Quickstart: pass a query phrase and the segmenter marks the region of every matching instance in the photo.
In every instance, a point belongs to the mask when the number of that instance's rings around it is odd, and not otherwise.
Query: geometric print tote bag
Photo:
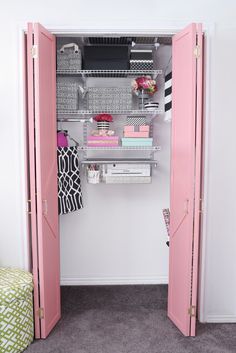
[[[58,163],[58,199],[59,213],[60,215],[68,213],[79,210],[83,207],[82,199],[81,184],[79,168],[79,162],[77,148],[76,146],[74,147],[57,147]]]

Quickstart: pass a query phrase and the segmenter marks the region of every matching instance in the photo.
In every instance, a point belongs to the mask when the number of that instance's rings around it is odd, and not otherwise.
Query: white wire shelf
[[[163,110],[161,109],[156,109],[154,110],[102,110],[104,111],[96,110],[59,110],[57,111],[57,115],[59,116],[63,115],[64,116],[68,115],[72,116],[87,115],[93,115],[103,113],[107,113],[115,115],[159,115],[163,113]]]
[[[93,123],[93,118],[88,116],[84,117],[85,116],[79,117],[72,117],[74,116],[69,117],[61,115],[62,116],[58,116],[57,119],[58,122],[73,122],[88,123],[88,122]]]
[[[75,75],[83,77],[127,77],[131,76],[148,75],[152,76],[154,78],[158,77],[156,76],[162,74],[162,70],[84,70],[58,69],[57,72],[58,75]]]
[[[82,160],[80,163],[84,165],[93,164],[152,164],[156,166],[158,162],[156,160],[146,159],[137,159],[133,158],[135,159],[90,159]]]
[[[101,151],[105,150],[114,151],[155,151],[153,152],[162,150],[160,146],[118,146],[114,147],[108,146],[104,147],[82,146],[77,146],[78,150],[83,151]]]

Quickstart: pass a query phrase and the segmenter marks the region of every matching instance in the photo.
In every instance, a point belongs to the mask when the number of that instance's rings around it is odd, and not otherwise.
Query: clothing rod
[[[86,159],[88,160],[83,160],[79,162],[84,165],[91,164],[152,164],[156,166],[157,166],[157,162],[156,160],[138,159],[103,159],[105,160],[97,159]]]

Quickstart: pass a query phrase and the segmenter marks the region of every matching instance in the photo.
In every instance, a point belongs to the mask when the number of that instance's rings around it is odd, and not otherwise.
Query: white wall
[[[25,233],[23,173],[22,123],[19,119],[19,86],[18,79],[20,67],[18,46],[19,38],[18,25],[30,21],[38,21],[46,26],[50,25],[54,26],[71,24],[77,27],[95,29],[129,29],[136,28],[151,29],[161,27],[164,23],[175,26],[175,21],[180,21],[187,24],[192,21],[201,21],[206,24],[215,23],[215,33],[211,35],[210,87],[208,100],[210,104],[207,115],[208,123],[208,153],[209,163],[206,183],[208,187],[207,199],[205,203],[207,218],[205,223],[206,261],[203,273],[202,311],[201,316],[202,320],[214,321],[227,320],[236,320],[236,302],[235,261],[235,234],[236,222],[235,215],[236,207],[234,203],[236,171],[234,163],[234,153],[236,149],[235,130],[235,114],[234,107],[236,66],[228,64],[236,57],[236,47],[235,43],[236,33],[235,17],[236,5],[234,0],[204,0],[186,2],[182,0],[159,2],[152,0],[148,1],[148,8],[153,10],[147,13],[147,3],[140,1],[131,2],[123,1],[116,2],[106,1],[88,2],[76,0],[60,1],[14,1],[10,0],[1,5],[0,21],[1,45],[3,51],[0,58],[1,127],[2,133],[0,141],[1,145],[1,214],[0,264],[24,267],[28,265],[25,259],[26,248],[23,243]]]
[[[170,163],[170,134],[171,124],[165,122],[163,116],[153,118],[153,130],[154,144],[161,145],[161,152],[156,153],[154,158],[158,159],[158,168],[152,168],[152,184],[126,185],[122,184],[110,185],[106,184],[94,185],[86,183],[86,168],[81,168],[81,176],[84,208],[78,212],[60,217],[61,261],[61,284],[109,284],[168,283],[168,259],[169,251],[166,245],[167,235],[161,209],[169,207]],[[150,152],[114,152],[105,151],[101,152],[89,152],[87,158],[149,158]],[[131,78],[91,78],[87,80],[86,85],[95,87],[106,86],[110,87],[119,86],[131,87]],[[165,69],[171,57],[171,46],[160,46],[157,51],[159,69]],[[64,123],[62,128],[66,128],[74,139],[82,143],[82,125],[77,123]],[[114,116],[111,127],[118,136],[122,136],[126,117]],[[164,77],[158,76],[157,81],[159,89],[153,99],[159,101],[162,109],[164,104]],[[93,124],[89,129],[95,129],[97,124]],[[152,119],[147,117],[148,124]]]

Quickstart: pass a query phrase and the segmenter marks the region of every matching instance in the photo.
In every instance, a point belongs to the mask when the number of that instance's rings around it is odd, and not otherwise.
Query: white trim
[[[211,61],[212,45],[211,47],[212,39],[215,34],[215,23],[208,27],[207,36],[205,39],[205,50],[204,75],[205,73],[204,81],[205,85],[204,104],[204,122],[203,151],[204,155],[203,176],[203,208],[201,229],[200,246],[199,274],[198,299],[198,316],[200,322],[205,322],[207,316],[205,304],[206,302],[206,289],[207,285],[206,280],[207,280],[206,275],[206,257],[210,246],[207,241],[208,221],[207,213],[208,209],[209,181],[209,176],[210,162],[209,158],[210,140],[210,133],[212,114],[212,108],[210,99],[211,87],[211,78],[212,72]]]
[[[135,28],[125,28],[121,29],[115,28],[91,28],[87,29],[79,28],[77,24],[71,25],[47,24],[43,24],[44,27],[52,33],[56,35],[80,35],[100,36],[105,35],[110,37],[123,35],[128,36],[133,36],[137,35],[142,36],[165,36],[174,35],[185,27],[190,24],[189,20],[182,21],[178,21],[174,20],[173,21],[161,20],[159,18],[158,22],[161,26],[158,28],[149,29]],[[19,22],[18,25],[21,30],[26,31],[27,29],[27,24],[24,22]],[[204,22],[203,26],[204,26],[203,30],[208,32],[209,25]],[[202,22],[197,20],[194,22]]]
[[[25,106],[25,98],[24,93],[25,89],[24,84],[25,86],[24,67],[24,50],[25,46],[24,41],[24,32],[21,27],[17,26],[18,42],[18,46],[17,50],[18,54],[16,57],[17,66],[21,68],[19,73],[17,85],[18,85],[18,109],[20,117],[17,121],[19,134],[19,147],[20,173],[20,188],[22,195],[21,204],[20,213],[20,217],[21,231],[19,232],[21,239],[22,248],[21,249],[21,268],[30,271],[30,246],[28,230],[28,224],[27,201],[27,177],[25,173],[27,169],[26,152],[26,113],[27,109]]]
[[[236,323],[236,315],[207,315],[205,320],[204,323]],[[204,321],[199,321],[202,322]]]
[[[168,284],[168,277],[166,276],[158,276],[156,277],[61,277],[61,285],[68,285],[72,286],[81,285],[135,285],[135,284],[139,285],[144,284],[142,285],[155,284],[157,285],[162,284]]]
[[[138,29],[134,28],[130,29],[126,28],[127,29],[105,28],[101,29],[96,28],[92,28],[88,29],[78,28],[78,25],[57,25],[43,24],[44,27],[52,33],[56,35],[75,35],[73,34],[80,35],[84,35],[99,36],[106,35],[111,37],[114,36],[124,35],[127,36],[133,36],[137,35],[142,36],[152,36],[161,35],[166,36],[175,34],[188,24],[179,21],[173,22],[173,21],[166,27],[155,28],[150,30],[138,28]],[[24,23],[18,23],[20,29],[27,32],[27,25],[24,21]]]

